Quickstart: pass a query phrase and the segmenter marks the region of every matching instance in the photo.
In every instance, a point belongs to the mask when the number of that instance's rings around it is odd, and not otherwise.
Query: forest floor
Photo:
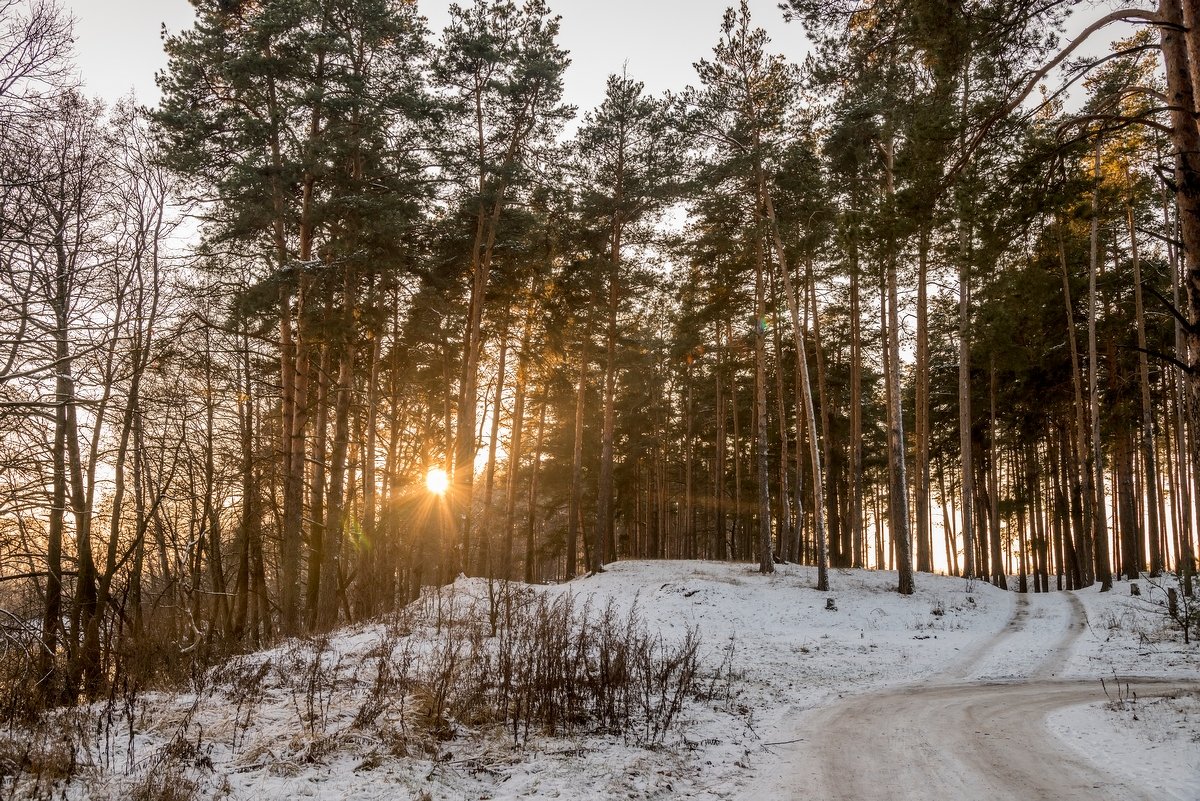
[[[62,716],[60,726],[39,734],[48,760],[67,743],[76,769],[23,777],[21,788],[6,787],[0,769],[0,797],[28,797],[184,799],[608,799],[961,798],[1015,797],[1200,799],[1200,647],[1184,645],[1161,611],[1159,589],[1141,581],[1142,597],[1131,598],[1125,581],[1112,591],[1019,595],[976,581],[919,574],[914,596],[893,593],[894,572],[831,571],[829,594],[814,591],[815,570],[783,564],[773,576],[759,576],[750,565],[707,562],[624,562],[602,574],[533,591],[636,616],[671,644],[698,630],[701,694],[688,702],[665,738],[587,733],[518,737],[496,727],[460,720],[436,737],[423,736],[415,699],[390,699],[375,679],[381,650],[403,649],[394,622],[345,629],[327,640],[299,640],[219,666],[187,692],[144,693]],[[489,602],[487,582],[462,578],[409,618],[399,636],[411,645],[436,642],[431,614],[442,615],[442,598]],[[372,697],[383,704],[365,726],[363,711]]]

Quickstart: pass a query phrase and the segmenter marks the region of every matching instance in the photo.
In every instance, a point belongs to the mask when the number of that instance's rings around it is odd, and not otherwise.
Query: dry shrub
[[[184,769],[178,766],[169,766],[162,769],[150,771],[130,789],[129,801],[196,801],[200,796],[200,786],[196,781],[189,777]]]
[[[56,788],[66,785],[78,773],[79,767],[74,739],[69,731],[54,733],[43,722],[34,729],[19,736],[0,736],[0,798],[48,799],[54,796]]]
[[[53,697],[54,689],[44,685],[42,671],[46,651],[41,639],[39,629],[24,616],[0,609],[0,713],[0,721],[31,721],[37,718],[44,707],[47,698]]]
[[[649,630],[636,605],[623,614],[612,601],[597,611],[589,602],[580,602],[571,594],[549,597],[512,584],[496,583],[485,604],[452,592],[439,599],[425,597],[389,626],[388,641],[397,643],[379,658],[377,679],[359,711],[360,726],[379,719],[386,709],[399,707],[400,719],[418,733],[445,740],[463,728],[502,725],[518,743],[533,733],[560,735],[586,731],[620,735],[635,742],[650,743],[665,739],[688,698],[699,696],[699,633],[691,627],[675,642]]]
[[[295,640],[279,659],[276,671],[282,684],[291,690],[293,705],[300,723],[307,728],[310,735],[314,735],[327,729],[330,710],[333,700],[341,686],[342,656],[333,652],[328,637]]]

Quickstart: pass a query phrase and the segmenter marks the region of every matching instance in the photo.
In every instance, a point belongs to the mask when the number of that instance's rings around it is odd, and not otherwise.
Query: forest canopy
[[[74,76],[71,17],[48,0],[0,0],[0,623],[6,703],[68,704],[101,694],[125,677],[185,670],[191,659],[376,617],[461,574],[525,582],[565,581],[624,558],[745,560],[767,575],[779,561],[817,565],[820,590],[837,583],[829,568],[893,569],[902,594],[934,570],[1043,593],[1176,570],[1192,592],[1200,452],[1200,31],[1195,5],[899,0],[783,3],[779,12],[809,35],[811,54],[777,53],[743,1],[712,20],[713,47],[688,84],[656,97],[627,70],[613,73],[597,108],[576,110],[563,99],[567,64],[555,8],[543,0],[475,0],[451,7],[446,28],[431,31],[418,3],[389,0],[193,0],[195,25],[168,38],[157,107],[87,98]]]

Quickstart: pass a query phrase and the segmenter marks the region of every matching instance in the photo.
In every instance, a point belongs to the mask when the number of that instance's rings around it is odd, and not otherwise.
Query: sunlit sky
[[[730,0],[550,0],[551,9],[562,16],[561,44],[571,52],[572,65],[566,77],[567,101],[586,111],[602,99],[606,78],[627,63],[630,75],[645,82],[650,92],[678,89],[694,81],[692,63],[709,55],[718,37],[721,15]],[[140,102],[152,104],[159,98],[152,76],[166,65],[159,34],[163,23],[172,33],[191,25],[192,11],[188,0],[60,0],[76,19],[77,59],[88,93],[111,101],[134,90]],[[757,24],[769,31],[773,40],[772,49],[800,61],[808,48],[801,26],[784,22],[776,0],[751,0],[750,5]],[[446,22],[449,0],[419,0],[419,5],[434,32],[439,32]]]

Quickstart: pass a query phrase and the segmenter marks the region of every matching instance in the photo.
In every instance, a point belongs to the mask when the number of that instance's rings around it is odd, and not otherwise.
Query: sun
[[[438,495],[442,495],[448,490],[450,483],[449,477],[446,471],[441,468],[432,468],[427,473],[425,479],[426,487],[430,492]]]

